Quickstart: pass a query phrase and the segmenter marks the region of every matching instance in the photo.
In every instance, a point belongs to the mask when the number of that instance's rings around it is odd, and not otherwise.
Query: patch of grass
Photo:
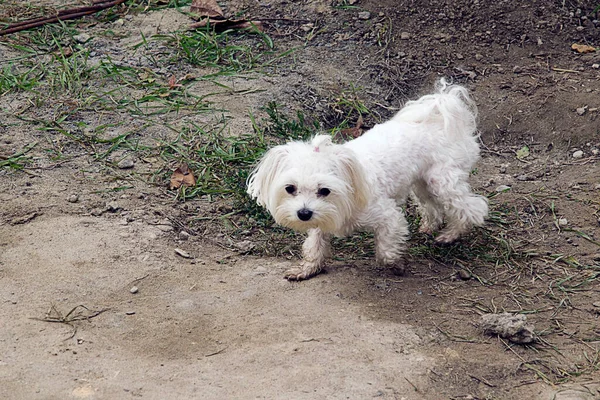
[[[167,35],[157,35],[152,38],[164,41],[177,49],[177,56],[196,66],[217,68],[221,74],[243,72],[262,67],[268,63],[268,57],[273,55],[273,43],[269,36],[257,30],[247,30],[241,33],[237,31],[228,30],[218,34],[208,26],[194,31],[179,32]],[[290,53],[286,52],[276,57],[281,57]]]
[[[21,150],[11,155],[6,156],[0,155],[0,168],[6,167],[18,170],[24,169],[25,163],[28,159],[27,153],[33,149],[37,145],[37,141],[28,145]]]
[[[314,134],[318,126],[309,124],[302,113],[298,112],[295,118],[291,118],[282,113],[276,103],[269,103],[265,110],[270,119],[262,128],[254,121],[254,134],[235,136],[225,133],[226,124],[224,120],[211,131],[193,124],[184,130],[175,141],[161,144],[160,156],[170,164],[185,163],[196,173],[196,186],[185,190],[181,195],[182,199],[188,199],[200,196],[226,196],[231,199],[237,211],[248,212],[262,220],[266,217],[264,212],[255,207],[246,194],[246,180],[251,170],[261,156],[271,147],[289,140],[305,139]],[[163,170],[157,173],[157,179],[166,182],[169,171]]]
[[[19,71],[17,67],[13,63],[5,64],[0,73],[0,96],[4,95],[10,92],[27,91],[31,90],[38,84],[42,74],[40,67],[35,65],[23,71]]]

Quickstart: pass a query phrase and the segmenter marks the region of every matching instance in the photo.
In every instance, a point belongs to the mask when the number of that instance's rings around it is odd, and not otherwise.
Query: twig
[[[33,28],[60,21],[74,19],[89,15],[108,8],[124,3],[127,0],[113,0],[111,1],[106,1],[96,2],[91,6],[81,7],[58,11],[56,15],[49,17],[42,17],[13,24],[2,30],[0,30],[0,36],[9,34]]]

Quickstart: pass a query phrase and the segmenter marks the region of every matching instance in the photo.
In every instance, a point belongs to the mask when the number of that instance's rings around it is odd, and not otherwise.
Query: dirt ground
[[[0,397],[4,399],[253,399],[600,399],[600,52],[579,53],[571,48],[574,43],[600,47],[598,1],[369,1],[241,1],[220,2],[227,15],[262,20],[276,52],[295,51],[273,61],[265,71],[218,77],[218,81],[197,79],[189,85],[189,94],[208,97],[212,112],[186,110],[141,115],[116,106],[110,112],[66,93],[11,90],[0,94],[0,162],[35,142],[24,169],[0,168]],[[172,168],[163,158],[122,147],[103,160],[93,156],[98,149],[83,145],[55,127],[84,134],[92,126],[108,140],[134,130],[141,146],[175,139],[185,123],[211,125],[226,120],[228,135],[252,133],[252,114],[263,119],[265,103],[275,101],[291,114],[300,111],[329,130],[343,122],[350,102],[365,104],[365,127],[390,117],[406,100],[428,92],[441,75],[468,86],[479,106],[482,156],[471,182],[476,192],[490,196],[491,215],[487,225],[448,249],[436,249],[433,241],[417,234],[408,244],[405,275],[399,277],[378,267],[371,256],[354,257],[342,247],[323,273],[302,283],[283,280],[284,271],[299,261],[297,239],[288,252],[248,251],[248,246],[283,246],[269,241],[268,229],[251,225],[242,233],[221,224],[232,207],[225,198],[203,196],[180,202],[153,171]],[[158,8],[145,1],[138,7],[118,7],[110,17],[86,18],[70,24],[90,37],[72,41],[86,47],[90,66],[108,57],[123,67],[151,70],[166,81],[172,76],[205,75],[211,69],[173,60],[173,48],[162,42],[140,43],[184,28],[193,21],[175,8]],[[501,312],[525,314],[539,337],[534,345],[519,345],[481,332],[480,315]],[[34,37],[16,34],[0,37],[0,61],[2,69],[24,56],[42,64],[47,54],[25,54],[21,45]],[[0,11],[5,21],[20,17],[10,13],[17,3],[0,1]],[[88,79],[85,90],[101,92],[105,83]],[[64,7],[86,3],[55,0],[41,3]],[[134,159],[134,168],[119,168],[117,163],[128,157]]]

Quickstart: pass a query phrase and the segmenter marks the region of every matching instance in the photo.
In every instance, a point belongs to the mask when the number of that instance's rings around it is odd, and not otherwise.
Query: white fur
[[[315,136],[310,142],[293,142],[273,148],[266,153],[248,180],[248,193],[272,214],[277,223],[309,234],[303,246],[303,260],[300,266],[285,273],[288,279],[306,279],[320,271],[329,252],[329,235],[345,236],[359,229],[375,231],[377,261],[385,265],[393,265],[398,262],[409,234],[408,225],[401,208],[411,193],[417,202],[421,218],[420,231],[431,234],[446,223],[445,228],[435,240],[442,243],[452,242],[472,227],[482,225],[488,212],[487,198],[472,193],[468,181],[469,173],[479,157],[479,148],[476,133],[476,107],[465,87],[448,85],[442,78],[435,93],[407,103],[391,120],[377,125],[360,137],[342,145],[333,144],[329,135]],[[301,221],[299,212],[306,214],[313,213],[307,221]],[[324,188],[331,192],[327,195],[317,193]]]

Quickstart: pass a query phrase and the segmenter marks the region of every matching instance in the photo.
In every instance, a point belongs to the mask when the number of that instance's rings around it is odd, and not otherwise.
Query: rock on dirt
[[[482,316],[480,325],[484,332],[493,335],[497,335],[514,343],[521,344],[534,343],[535,337],[533,325],[527,323],[527,319],[525,315],[515,315],[508,313],[502,313],[500,314],[487,314]]]
[[[134,162],[133,160],[129,158],[124,158],[126,159],[121,160],[117,165],[119,169],[130,169],[134,167]]]

